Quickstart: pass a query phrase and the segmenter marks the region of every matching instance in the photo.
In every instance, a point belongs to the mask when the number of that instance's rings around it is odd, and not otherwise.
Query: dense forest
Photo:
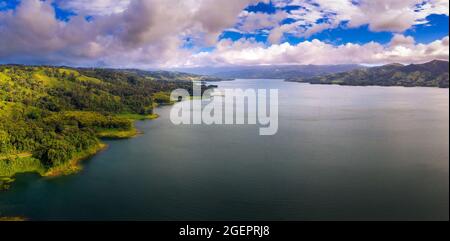
[[[449,65],[448,61],[440,61],[436,60],[427,63],[421,64],[401,65],[403,64],[393,64],[377,67],[353,70],[353,71],[332,74],[308,78],[300,77],[290,78],[286,81],[301,82],[315,84],[335,84],[342,85],[365,86],[371,85],[386,86],[400,86],[413,87],[417,86],[424,87],[432,87],[449,88]]]
[[[71,161],[83,158],[98,151],[103,146],[98,137],[128,137],[136,134],[133,124],[133,119],[152,118],[154,105],[170,103],[169,91],[179,88],[187,89],[192,92],[192,80],[204,81],[209,79],[201,76],[187,74],[166,72],[151,72],[136,70],[121,70],[92,68],[79,69],[62,67],[4,65],[0,68],[0,188],[7,186],[7,182],[11,181],[10,177],[22,172],[37,172],[43,175],[53,175],[63,172],[68,172],[75,167]]]

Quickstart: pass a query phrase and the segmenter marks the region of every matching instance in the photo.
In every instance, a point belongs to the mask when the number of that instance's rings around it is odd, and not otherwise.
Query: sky
[[[359,64],[376,65],[392,63],[422,63],[436,59],[449,60],[449,0],[255,0],[0,0],[0,65],[8,63],[130,68],[165,68],[206,66],[312,64],[320,65],[341,64]]]

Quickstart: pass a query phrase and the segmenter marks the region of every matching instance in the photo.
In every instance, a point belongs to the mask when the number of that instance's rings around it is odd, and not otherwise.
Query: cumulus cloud
[[[0,63],[24,63],[78,65],[102,65],[114,67],[151,67],[193,65],[230,64],[326,64],[353,63],[416,62],[434,59],[448,59],[448,37],[429,44],[418,44],[410,37],[396,34],[388,45],[369,43],[364,45],[350,44],[335,46],[316,40],[307,41],[294,45],[288,43],[280,44],[286,32],[301,36],[309,36],[328,28],[333,28],[342,21],[348,21],[349,26],[357,26],[367,23],[373,31],[385,30],[400,31],[414,24],[423,23],[425,17],[432,13],[448,14],[448,2],[439,0],[417,1],[412,0],[394,1],[355,1],[309,0],[274,0],[275,6],[300,5],[305,7],[291,11],[277,11],[273,14],[242,11],[248,6],[262,1],[259,0],[230,0],[226,1],[208,0],[125,0],[118,1],[106,0],[46,0],[22,0],[15,10],[0,11]],[[245,39],[235,42],[228,40],[217,41],[223,30],[236,27],[236,31],[249,32],[265,31],[269,33],[268,39],[272,46]],[[68,21],[61,21],[56,18],[52,2],[76,12]],[[203,47],[215,47],[212,52],[197,52]],[[286,17],[293,20],[287,24],[280,24]],[[193,44],[193,48],[182,47],[188,42]],[[86,20],[86,16],[93,16],[90,20]]]
[[[374,1],[370,0],[345,0],[341,1],[329,0],[274,0],[275,5],[279,7],[294,6],[300,7],[299,9],[290,12],[289,18],[294,19],[296,27],[294,29],[291,22],[287,27],[279,26],[273,29],[275,36],[279,36],[281,32],[290,34],[301,37],[309,37],[326,29],[332,29],[344,23],[351,28],[368,25],[370,30],[378,32],[383,31],[387,31],[401,33],[415,25],[427,23],[426,17],[432,14],[442,14],[449,15],[449,4],[448,0],[381,0]],[[274,38],[279,40],[282,38]]]
[[[99,15],[109,15],[118,13],[122,12],[126,10],[131,0],[56,0],[55,2],[60,6],[65,9],[72,9],[76,12],[81,14],[92,15],[94,16]]]
[[[449,36],[428,44],[415,44],[414,39],[400,35],[395,35],[391,42],[387,45],[371,42],[363,45],[350,43],[336,46],[317,40],[307,41],[294,45],[287,43],[266,46],[253,40],[242,40],[235,42],[228,40],[222,40],[215,51],[200,53],[194,56],[182,65],[206,65],[210,64],[223,65],[249,65],[272,64],[325,64],[329,65],[338,64],[383,64],[395,62],[404,63],[421,63],[436,59],[448,60],[449,56]]]
[[[259,2],[255,0],[234,0],[226,1],[204,0],[134,0],[127,2],[125,9],[113,11],[109,14],[93,8],[95,15],[93,21],[87,21],[82,13],[86,12],[89,6],[99,6],[114,5],[106,0],[93,0],[89,2],[83,0],[67,1],[61,1],[62,6],[73,6],[79,13],[67,22],[58,21],[55,17],[55,13],[50,1],[30,0],[22,0],[16,10],[12,10],[0,12],[0,54],[3,62],[18,60],[24,60],[64,64],[81,63],[83,59],[87,65],[96,62],[112,65],[123,64],[148,66],[154,64],[164,64],[173,58],[187,54],[182,48],[184,38],[191,38],[198,42],[199,46],[205,45],[209,46],[214,44],[223,30],[234,25],[238,16],[246,6]]]
[[[240,22],[238,25],[237,29],[243,32],[248,33],[253,33],[263,29],[271,29],[276,26],[278,26],[280,22],[288,17],[288,13],[282,11],[278,11],[274,14],[270,14],[257,12],[253,12],[243,11],[240,15]]]
[[[295,23],[291,24],[285,24],[274,28],[270,33],[268,39],[270,43],[275,44],[279,43],[282,40],[284,33],[293,31],[294,30],[297,28],[297,24]]]
[[[57,59],[57,52],[62,51],[75,57],[87,57],[92,56],[99,44],[92,36],[95,35],[95,29],[88,26],[86,22],[79,17],[75,17],[70,23],[64,23],[57,20],[52,6],[45,2],[32,0],[28,0],[22,2],[16,11],[0,12],[0,59],[6,59],[10,57],[27,58],[31,58],[35,55],[48,54],[47,57]]]
[[[393,38],[392,38],[390,42],[390,46],[394,47],[399,46],[412,46],[416,43],[415,42],[414,38],[410,36],[406,36],[399,34],[395,34]]]

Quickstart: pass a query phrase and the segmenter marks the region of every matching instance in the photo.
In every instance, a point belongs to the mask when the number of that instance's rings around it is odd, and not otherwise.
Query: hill
[[[311,83],[312,84],[336,84],[343,85],[366,86],[370,85],[385,86],[398,86],[413,87],[417,86],[424,87],[432,87],[449,88],[449,65],[448,61],[435,60],[422,64],[413,64],[409,65],[395,64],[391,64],[377,67],[361,69],[346,72],[306,78],[299,76],[287,79],[287,81]]]
[[[119,72],[132,75],[136,75],[143,78],[150,80],[169,81],[198,81],[211,82],[222,81],[223,79],[205,74],[188,73],[176,71],[168,71],[158,70],[148,71],[136,69],[94,69],[96,72],[102,71]],[[88,73],[91,68],[78,69],[84,73]]]
[[[151,118],[155,104],[161,104],[170,103],[169,92],[177,88],[192,89],[191,80],[203,81],[209,78],[195,75],[160,71],[154,72],[135,70],[124,70],[84,68],[8,65],[0,65],[0,189],[12,175],[22,172],[37,172],[43,175],[55,175],[75,171],[79,168],[76,162],[92,154],[104,147],[98,137],[130,137],[137,133],[133,125],[133,119]]]

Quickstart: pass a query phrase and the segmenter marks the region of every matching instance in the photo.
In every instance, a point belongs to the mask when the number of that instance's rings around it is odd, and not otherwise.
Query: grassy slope
[[[100,130],[97,132],[97,136],[100,138],[105,139],[126,139],[134,137],[141,133],[140,132],[140,131],[135,128],[130,129],[132,130],[122,130],[108,129]]]
[[[138,114],[124,113],[125,114],[120,114],[117,116],[124,118],[134,121],[139,120],[152,120],[157,118],[160,117],[156,114],[142,115]]]
[[[13,154],[10,158],[4,159],[0,161],[0,177],[11,177],[15,175],[15,174],[29,172],[36,172],[43,175],[44,174],[46,170],[45,168],[38,159],[33,158],[32,156],[22,157],[14,157],[14,155]]]
[[[48,176],[67,175],[81,170],[80,161],[89,157],[106,148],[105,144],[99,142],[98,146],[93,146],[87,150],[76,153],[70,161],[62,165],[48,169],[44,167],[38,159],[32,157],[32,153],[18,153],[8,154],[0,153],[0,188],[7,185],[14,180],[12,177],[19,173],[31,172],[35,172],[43,176]],[[13,90],[20,93],[33,94],[36,98],[47,95],[45,88],[54,88],[61,87],[68,88],[81,87],[75,83],[47,76],[45,72],[46,68],[38,67],[33,67],[32,75],[41,88],[31,90],[23,86],[17,84],[13,82],[10,76],[14,76],[21,78],[20,74],[12,73],[11,69],[7,68],[0,72],[0,83],[10,85]],[[100,138],[118,138],[120,139],[133,137],[140,133],[134,126],[130,130],[108,129],[99,129],[96,134]],[[0,116],[9,117],[14,110],[35,107],[25,107],[23,104],[15,102],[7,102],[0,99]],[[96,84],[101,84],[108,85],[110,84],[99,79],[82,75],[78,71],[71,69],[61,69],[57,70],[68,75],[72,73],[75,77],[77,82],[88,82]],[[128,119],[131,121],[154,119],[158,117],[156,114],[147,115],[131,114],[118,114],[117,117]],[[111,96],[112,99],[121,99],[115,96]],[[110,95],[103,92],[101,94]]]
[[[23,217],[0,217],[0,222],[9,221],[15,221],[13,222],[22,221],[26,221],[27,219]]]

